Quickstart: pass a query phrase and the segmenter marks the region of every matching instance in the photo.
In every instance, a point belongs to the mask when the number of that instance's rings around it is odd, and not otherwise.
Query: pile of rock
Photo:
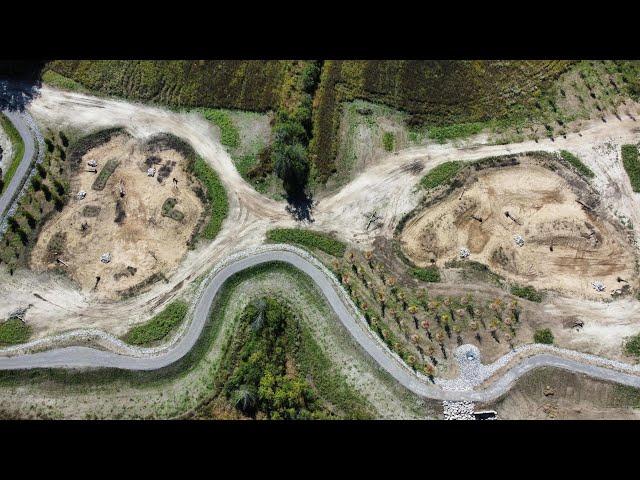
[[[156,173],[156,169],[153,167],[151,167],[147,169],[147,176],[150,177],[154,177]]]
[[[76,196],[78,200],[81,200],[85,198],[86,196],[86,191],[79,191]]]
[[[514,235],[514,240],[515,244],[519,247],[522,247],[524,244],[524,240],[522,236],[520,235]]]
[[[592,286],[596,291],[601,292],[605,291],[605,285],[600,281],[594,281],[593,283],[592,281]]]
[[[105,253],[101,255],[100,260],[101,262],[106,264],[111,262],[111,254],[109,253]]]
[[[460,259],[464,259],[468,257],[469,257],[470,253],[469,249],[468,249],[465,247],[464,247],[459,250],[459,255]]]
[[[474,411],[474,405],[472,402],[464,401],[443,401],[444,415],[445,420],[475,420]]]

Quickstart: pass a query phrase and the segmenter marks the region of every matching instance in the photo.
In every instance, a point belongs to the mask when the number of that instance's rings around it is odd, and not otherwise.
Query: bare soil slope
[[[488,265],[496,272],[514,281],[529,284],[540,289],[551,288],[565,294],[585,297],[602,298],[621,286],[618,276],[635,284],[635,258],[633,248],[621,226],[602,218],[592,211],[583,208],[568,182],[558,174],[538,165],[524,163],[520,165],[498,170],[492,169],[480,172],[474,180],[466,185],[464,191],[456,191],[439,203],[427,208],[408,223],[401,236],[402,247],[406,255],[422,267],[431,263],[440,265],[457,257],[460,249],[464,247],[470,251],[470,258]],[[590,282],[603,281],[607,290],[601,293],[594,290]],[[518,246],[513,238],[519,234],[524,240],[524,246]]]

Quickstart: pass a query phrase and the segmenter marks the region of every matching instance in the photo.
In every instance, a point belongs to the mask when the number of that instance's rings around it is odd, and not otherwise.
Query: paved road
[[[182,338],[166,352],[153,357],[133,357],[87,347],[66,347],[30,354],[7,357],[0,357],[0,369],[5,370],[55,367],[60,368],[86,368],[111,367],[128,370],[152,370],[162,368],[175,362],[185,355],[195,344],[209,315],[213,300],[224,283],[233,275],[245,269],[267,262],[278,261],[288,263],[307,274],[316,284],[339,319],[355,340],[378,364],[404,386],[416,394],[425,397],[442,400],[469,400],[481,402],[488,402],[507,392],[515,380],[532,369],[549,366],[586,374],[593,377],[640,388],[640,376],[625,373],[547,354],[538,355],[526,358],[510,369],[487,389],[474,391],[460,391],[444,390],[417,376],[389,354],[375,337],[361,326],[360,320],[353,316],[340,290],[336,289],[335,279],[328,276],[319,266],[315,265],[301,254],[272,247],[272,250],[256,253],[232,262],[221,269],[206,286],[195,308],[192,322]]]
[[[3,111],[18,131],[24,143],[24,154],[16,171],[7,188],[0,197],[0,220],[3,219],[6,212],[10,207],[15,196],[21,188],[24,180],[31,170],[31,163],[35,153],[35,144],[34,139],[22,114],[15,111]]]

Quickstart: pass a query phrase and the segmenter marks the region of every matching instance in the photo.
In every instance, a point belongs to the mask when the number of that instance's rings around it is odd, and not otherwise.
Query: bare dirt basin
[[[140,140],[122,134],[86,153],[71,180],[71,199],[64,209],[45,225],[31,256],[31,268],[37,271],[61,269],[84,291],[92,291],[100,297],[116,298],[128,289],[147,281],[162,278],[174,269],[187,251],[187,243],[197,225],[204,207],[193,189],[198,184],[185,170],[187,160],[175,150],[152,151]],[[117,165],[101,190],[95,188],[99,173],[93,173],[90,165],[94,160],[97,164],[96,171],[100,172],[110,162]],[[102,254],[110,254],[110,263],[102,263]],[[154,176],[147,176],[148,167],[157,169]],[[81,199],[75,195],[83,190],[87,195]]]
[[[634,250],[623,227],[582,206],[568,181],[557,173],[539,165],[526,163],[506,168],[483,170],[466,182],[465,188],[454,191],[442,201],[425,209],[408,222],[400,237],[403,251],[416,264],[424,266],[434,263],[441,266],[449,260],[457,258],[462,247],[470,251],[470,259],[483,263],[499,274],[515,282],[531,285],[539,289],[553,289],[563,294],[588,298],[608,298],[612,290],[625,285],[618,278],[631,282],[633,288],[637,287]],[[591,284],[595,281],[602,281],[607,289],[598,293]],[[515,240],[517,234],[524,239],[524,245],[518,246]]]

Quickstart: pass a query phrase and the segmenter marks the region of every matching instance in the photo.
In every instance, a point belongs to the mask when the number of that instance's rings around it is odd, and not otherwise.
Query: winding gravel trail
[[[0,369],[7,370],[42,368],[97,368],[108,367],[129,370],[153,370],[167,366],[177,361],[193,348],[209,316],[212,303],[223,285],[233,275],[241,271],[264,263],[277,261],[287,263],[308,275],[317,286],[340,321],[355,340],[377,363],[401,384],[417,395],[438,400],[459,400],[489,402],[506,393],[516,380],[533,369],[546,366],[561,368],[597,378],[640,388],[640,370],[635,366],[615,363],[622,371],[548,353],[534,355],[523,359],[509,368],[487,388],[482,390],[473,390],[473,381],[463,385],[462,389],[449,389],[433,384],[425,377],[412,371],[405,365],[371,332],[346,293],[324,266],[304,251],[290,246],[265,246],[237,257],[217,270],[205,286],[193,312],[193,318],[177,342],[164,351],[154,355],[145,355],[144,350],[138,350],[138,356],[128,355],[86,347],[74,346],[21,355],[0,358]],[[499,359],[488,372],[495,372],[503,362]],[[583,355],[585,359],[599,359],[599,357]],[[602,364],[613,363],[605,359],[600,359]],[[486,379],[479,375],[478,383]],[[479,365],[479,355],[474,358]]]

